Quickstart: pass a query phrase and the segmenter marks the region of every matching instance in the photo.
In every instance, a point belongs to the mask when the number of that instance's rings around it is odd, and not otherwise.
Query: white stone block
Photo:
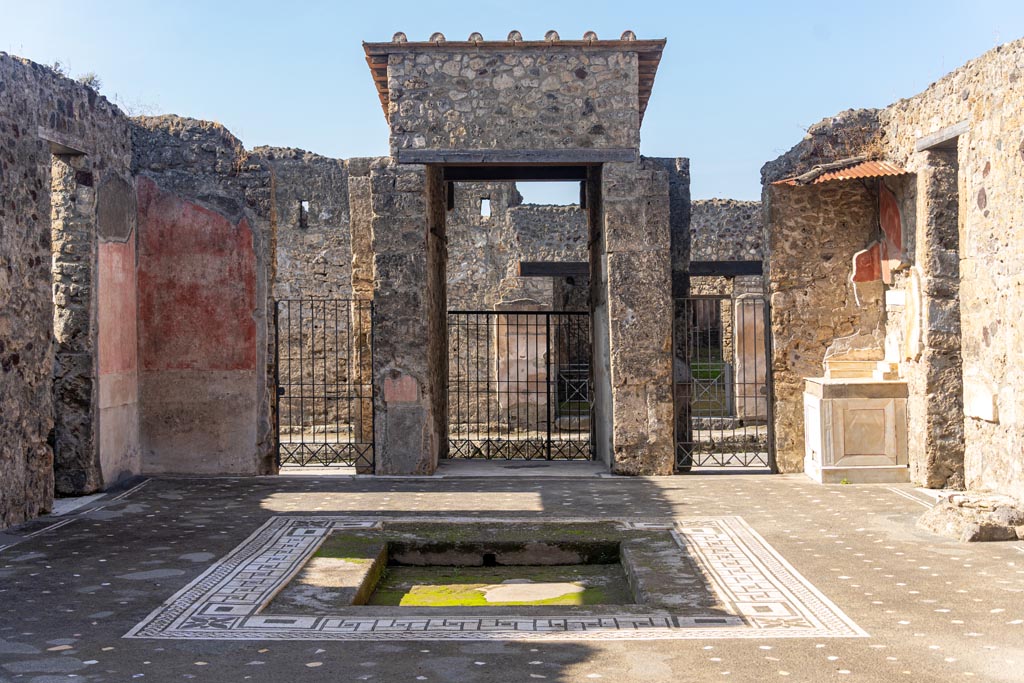
[[[807,378],[804,396],[805,443],[805,474],[819,483],[861,483],[904,482],[909,480],[906,405],[907,388],[905,382],[849,378]]]
[[[998,392],[988,381],[975,377],[964,377],[964,412],[965,416],[990,422],[998,423]]]
[[[885,303],[886,307],[901,307],[905,306],[906,294],[904,290],[900,289],[888,289],[885,293]]]

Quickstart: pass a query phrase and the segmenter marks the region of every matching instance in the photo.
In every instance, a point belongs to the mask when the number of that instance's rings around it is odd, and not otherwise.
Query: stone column
[[[910,396],[908,400],[909,448],[912,480],[931,488],[964,488],[964,425],[959,292],[959,203],[957,151],[953,150],[928,150],[917,172],[917,215],[915,266],[920,284],[920,300],[916,302],[921,332],[916,361],[909,364],[907,375]]]
[[[735,412],[737,418],[749,421],[758,421],[767,420],[767,363],[765,337],[767,333],[765,315],[765,303],[762,294],[743,293],[733,299],[734,360]]]
[[[54,336],[56,343],[54,367],[54,455],[55,489],[58,494],[81,495],[100,490],[103,484],[99,458],[97,431],[98,397],[96,358],[96,267],[97,243],[95,225],[96,196],[91,165],[85,154],[53,157],[51,181],[51,226],[53,257]]]
[[[602,251],[607,302],[610,367],[613,471],[620,474],[642,475],[671,474],[674,463],[672,376],[672,286],[668,175],[662,167],[646,160],[634,164],[612,163],[604,165],[602,176],[602,195],[603,233],[599,244]]]
[[[435,470],[441,439],[434,403],[442,387],[436,386],[432,373],[437,371],[432,356],[437,325],[428,288],[428,230],[427,172],[423,167],[392,164],[388,159],[373,162],[370,172],[370,185],[372,196],[372,231],[374,323],[375,445],[376,473],[381,474],[430,474]]]
[[[673,385],[674,418],[673,437],[676,442],[692,442],[691,405],[688,348],[687,336],[688,332],[685,297],[690,296],[691,224],[691,209],[689,160],[685,158],[652,158],[645,161],[658,163],[668,171],[670,212],[670,240],[672,285]]]
[[[368,443],[373,440],[374,408],[369,388],[373,385],[372,320],[370,306],[374,297],[373,280],[372,225],[373,211],[370,173],[371,159],[351,159],[347,161],[352,261],[352,307],[350,320],[353,346],[351,362],[352,366],[352,383],[360,388],[360,397],[354,405],[356,414],[353,419],[353,439],[359,443]]]

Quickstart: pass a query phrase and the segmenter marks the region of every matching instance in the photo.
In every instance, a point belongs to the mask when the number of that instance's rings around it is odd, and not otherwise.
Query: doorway
[[[444,167],[445,219],[444,252],[445,318],[445,458],[452,460],[594,460],[597,448],[592,434],[596,401],[590,261],[591,225],[587,202],[589,167],[479,167]],[[534,182],[519,190],[524,181],[545,181],[540,192]],[[543,203],[524,201],[524,194]]]

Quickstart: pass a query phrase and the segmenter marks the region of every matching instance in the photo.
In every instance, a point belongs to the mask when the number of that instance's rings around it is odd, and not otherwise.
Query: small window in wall
[[[489,197],[485,197],[481,198],[480,207],[480,214],[482,218],[491,218],[491,201]]]
[[[301,200],[299,203],[299,228],[308,228],[308,219],[310,206],[310,202],[307,200]]]

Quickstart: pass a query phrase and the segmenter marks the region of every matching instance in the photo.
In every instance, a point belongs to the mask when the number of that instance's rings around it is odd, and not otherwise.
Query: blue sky
[[[138,113],[173,113],[220,121],[250,147],[265,144],[299,147],[335,157],[387,154],[387,128],[363,56],[361,41],[387,41],[397,29],[420,41],[439,29],[454,41],[479,30],[488,39],[503,39],[513,27],[534,40],[553,27],[567,40],[594,29],[601,38],[617,38],[624,29],[633,29],[639,37],[669,39],[642,130],[642,153],[654,156],[685,156],[691,158],[693,197],[759,198],[759,167],[800,140],[807,125],[849,107],[881,106],[916,93],[958,65],[998,45],[1024,36],[1024,0],[902,0],[718,2],[562,1],[402,2],[192,2],[0,0],[0,49],[48,64],[59,59],[73,76],[92,70],[103,79],[102,93]]]

